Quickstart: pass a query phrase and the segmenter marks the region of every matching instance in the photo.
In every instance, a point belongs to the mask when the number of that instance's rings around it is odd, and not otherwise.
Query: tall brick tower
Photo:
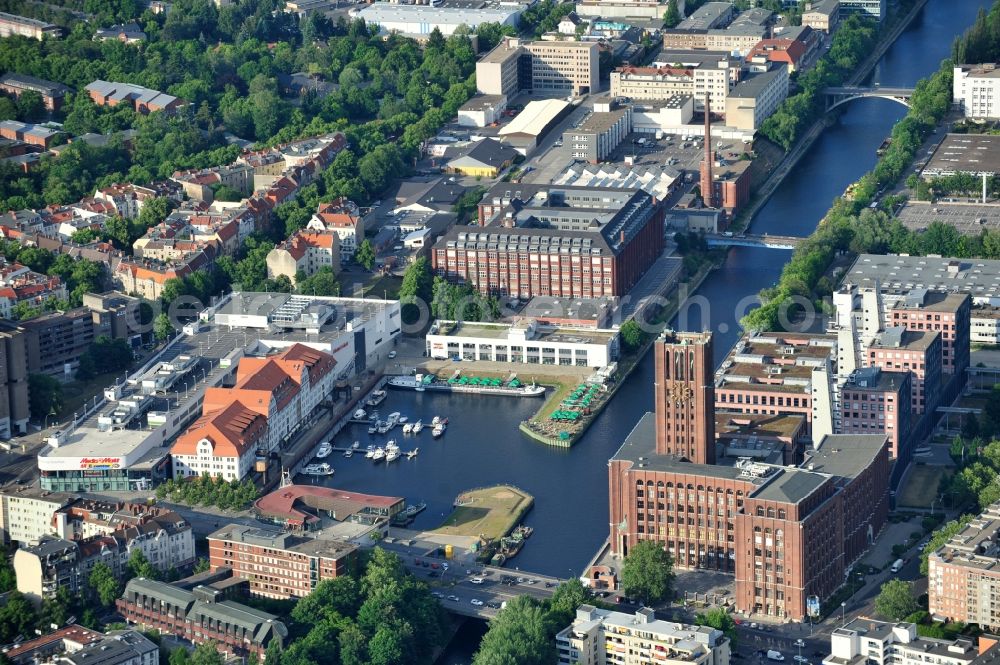
[[[678,333],[667,331],[655,342],[655,420],[656,450],[658,454],[674,455],[695,463],[715,464],[714,397],[714,377],[711,333]]]
[[[706,207],[715,208],[718,206],[715,200],[712,167],[714,155],[711,146],[710,111],[710,93],[706,91],[705,96],[704,139],[705,137],[704,146],[705,152],[700,174],[700,186],[702,199]]]

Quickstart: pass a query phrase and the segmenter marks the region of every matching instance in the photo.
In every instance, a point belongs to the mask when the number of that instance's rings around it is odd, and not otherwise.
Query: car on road
[[[524,584],[531,585],[537,584],[538,580],[533,578],[531,579],[527,579]]]
[[[391,359],[392,359],[396,358],[397,354],[398,353],[394,350],[393,350],[388,353],[388,358]]]
[[[516,580],[516,581],[518,584],[522,584],[526,582],[525,578],[521,577],[517,577]]]
[[[753,622],[749,624],[749,627],[752,629],[758,629],[758,624],[755,622]]]
[[[436,591],[435,591],[431,594],[436,598],[442,599],[445,597],[443,593]]]
[[[458,596],[454,595],[448,595],[447,598],[449,601],[458,602],[460,600]]]
[[[488,602],[487,604],[486,602],[486,607],[490,608],[491,609],[500,609],[500,604],[495,602]]]
[[[470,603],[475,606],[483,606],[484,602],[481,600],[474,598],[470,600]]]
[[[805,642],[801,638],[797,638],[793,643],[794,646],[799,647],[805,647]]]
[[[793,660],[801,665],[809,665],[809,662],[807,658],[803,656],[797,655],[793,657]]]
[[[545,588],[550,588],[556,585],[554,584],[556,583],[552,582],[546,581],[544,584]]]
[[[470,580],[471,584],[475,584],[480,585],[484,583],[484,579],[480,577],[475,577]]]

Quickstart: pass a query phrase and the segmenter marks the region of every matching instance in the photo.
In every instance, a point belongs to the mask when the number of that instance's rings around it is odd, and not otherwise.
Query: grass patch
[[[402,278],[394,275],[385,275],[363,288],[363,296],[368,297],[390,299],[398,299]]]
[[[899,495],[899,503],[900,507],[930,508],[932,503],[938,496],[940,485],[948,474],[947,470],[943,467],[923,465],[915,465],[910,473],[905,487]]]
[[[435,530],[438,534],[475,537],[482,536],[491,539],[497,539],[509,533],[520,521],[533,504],[533,496],[506,484],[492,487],[477,489],[462,493],[456,500],[456,507],[442,525]]]

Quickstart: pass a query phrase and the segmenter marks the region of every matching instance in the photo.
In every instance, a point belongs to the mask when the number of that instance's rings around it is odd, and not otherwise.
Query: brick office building
[[[889,327],[879,334],[868,348],[868,365],[890,371],[911,371],[911,395],[912,413],[919,416],[936,408],[940,397],[942,381],[942,344],[940,332],[913,331],[900,327]]]
[[[878,367],[857,369],[841,388],[839,433],[870,434],[883,432],[888,436],[890,455],[897,459],[909,459],[909,436],[912,424],[911,372],[899,372],[883,371]]]
[[[213,571],[221,567],[232,568],[234,576],[249,580],[251,594],[280,599],[307,596],[319,582],[346,574],[356,555],[357,547],[345,542],[313,539],[270,528],[245,526],[230,524],[208,536],[210,565]]]
[[[979,624],[985,629],[995,630],[1000,627],[1000,608],[993,599],[1000,590],[1000,573],[997,563],[1000,552],[1000,501],[992,504],[974,520],[963,528],[939,549],[931,553],[928,558],[928,579],[929,611],[936,617],[942,617],[948,620]]]
[[[711,340],[708,334],[666,333],[656,344],[656,411],[642,418],[609,463],[611,546],[614,556],[624,556],[639,540],[659,541],[673,556],[678,567],[715,569],[735,573],[736,609],[795,620],[804,618],[809,596],[827,597],[841,584],[848,565],[859,556],[884,523],[888,512],[888,449],[885,435],[830,435],[809,451],[801,467],[762,464],[746,458],[715,460],[715,439],[705,438],[714,428],[714,386],[703,368],[711,359]]]
[[[540,296],[575,298],[619,297],[627,294],[663,251],[663,206],[643,190],[501,183],[486,194],[479,207],[479,224],[486,228],[455,227],[437,241],[431,254],[433,267],[436,273],[449,279],[466,281],[482,292],[525,299]]]
[[[942,349],[942,372],[949,375],[964,372],[969,365],[970,342],[971,299],[968,294],[936,292],[923,289],[914,289],[907,294],[904,299],[896,302],[887,312],[887,326],[902,327],[912,331],[936,331],[940,333]]]

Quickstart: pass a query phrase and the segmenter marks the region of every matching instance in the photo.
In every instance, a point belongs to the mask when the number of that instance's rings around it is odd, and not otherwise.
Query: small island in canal
[[[453,511],[445,521],[435,532],[444,535],[481,537],[485,540],[496,540],[505,536],[513,530],[533,505],[535,499],[524,491],[508,485],[489,486],[464,492],[455,499]]]

